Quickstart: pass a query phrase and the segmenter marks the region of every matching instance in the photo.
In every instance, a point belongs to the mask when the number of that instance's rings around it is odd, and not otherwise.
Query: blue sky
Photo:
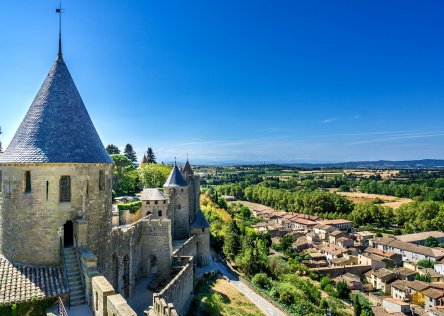
[[[444,158],[444,18],[444,1],[259,1],[104,1],[68,0],[63,2],[66,12],[63,17],[63,43],[64,57],[104,144],[113,143],[122,148],[127,142],[132,143],[140,157],[150,145],[161,161],[184,160],[188,152],[191,162],[236,161],[346,161],[355,160]],[[55,1],[0,1],[0,124],[4,132],[2,139],[4,146],[8,144],[56,57],[58,24]]]

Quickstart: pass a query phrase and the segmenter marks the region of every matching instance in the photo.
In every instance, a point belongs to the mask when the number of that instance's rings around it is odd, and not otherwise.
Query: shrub
[[[120,211],[127,210],[132,214],[136,213],[141,207],[142,206],[140,201],[135,201],[137,202],[133,202],[125,204],[117,204],[118,210]]]
[[[327,286],[332,284],[331,281],[330,277],[329,276],[325,276],[321,278],[320,283],[320,288],[324,291]]]
[[[270,290],[272,287],[272,280],[264,273],[258,273],[251,279],[252,283],[262,289]]]

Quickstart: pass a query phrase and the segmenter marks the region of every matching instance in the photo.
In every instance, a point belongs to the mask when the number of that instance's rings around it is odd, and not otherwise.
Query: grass
[[[264,315],[250,300],[237,290],[234,286],[224,279],[214,277],[214,278],[200,282],[195,291],[195,297],[188,315],[206,315],[217,316],[221,315],[238,316],[262,316]]]

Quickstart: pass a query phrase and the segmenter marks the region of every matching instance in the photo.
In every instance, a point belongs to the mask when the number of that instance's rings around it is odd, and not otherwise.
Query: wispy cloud
[[[338,118],[327,118],[329,119],[325,119],[317,122],[320,123],[325,123],[323,124],[331,123],[338,120],[336,119]]]
[[[444,136],[444,131],[431,131],[427,132],[418,132],[402,133],[389,135],[385,137],[381,138],[372,138],[364,140],[355,141],[347,143],[347,145],[357,145],[373,143],[378,143],[391,142],[410,139],[424,138],[437,137]]]

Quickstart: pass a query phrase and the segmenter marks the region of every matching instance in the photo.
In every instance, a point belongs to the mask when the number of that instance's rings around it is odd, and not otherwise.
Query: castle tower
[[[190,217],[190,223],[194,222],[197,213],[200,208],[200,179],[199,175],[195,175],[189,162],[187,158],[186,163],[182,170],[183,175],[188,184],[189,197]]]
[[[170,218],[172,222],[173,239],[179,240],[180,239],[185,239],[190,237],[190,221],[189,216],[190,210],[189,206],[188,185],[176,164],[175,164],[169,176],[164,185],[164,192],[169,195],[170,201],[168,211],[168,218]]]
[[[0,253],[10,260],[26,264],[41,265],[60,265],[60,246],[84,246],[89,248],[98,256],[98,269],[105,271],[109,261],[111,230],[111,191],[113,162],[103,146],[62,56],[60,45],[58,58],[54,63],[11,142],[0,158]]]

